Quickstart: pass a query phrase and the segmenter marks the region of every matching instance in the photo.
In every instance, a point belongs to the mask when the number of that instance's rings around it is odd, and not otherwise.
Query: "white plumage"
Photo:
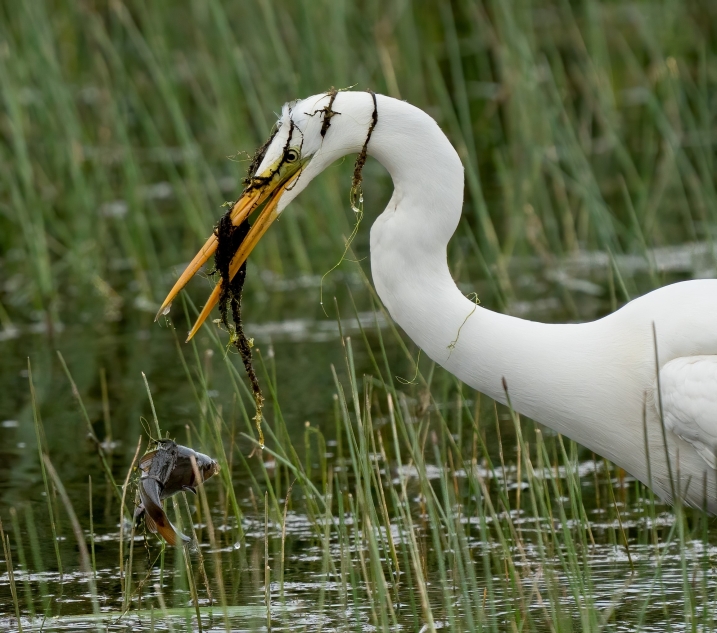
[[[679,357],[666,363],[660,370],[660,394],[662,398],[663,417],[666,429],[692,445],[698,453],[713,470],[716,466],[715,451],[717,447],[717,356],[711,355]],[[656,380],[653,398],[659,405]]]
[[[717,496],[714,452],[717,447],[717,280],[701,280],[673,284],[636,299],[599,321],[582,324],[543,324],[492,312],[462,296],[450,275],[445,249],[458,224],[463,204],[463,169],[457,153],[432,117],[405,102],[378,95],[376,102],[378,118],[367,152],[381,162],[393,178],[394,195],[371,229],[371,269],[376,290],[393,318],[427,355],[468,384],[502,403],[506,401],[501,379],[505,378],[515,410],[569,437],[626,469],[670,502],[673,489],[685,502],[717,511]],[[278,192],[274,212],[276,216],[327,166],[343,156],[361,152],[374,112],[374,100],[368,92],[341,92],[335,97],[330,127],[321,135],[324,108],[329,104],[329,95],[317,95],[284,107],[277,132],[256,174],[271,177]],[[287,146],[300,151],[302,165],[299,176],[281,177]],[[656,369],[653,327],[656,332],[665,426],[664,437],[655,390]]]

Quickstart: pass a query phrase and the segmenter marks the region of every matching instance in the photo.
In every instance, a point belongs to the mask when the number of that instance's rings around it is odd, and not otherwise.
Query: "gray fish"
[[[145,525],[150,532],[160,534],[170,546],[175,546],[177,536],[185,542],[191,541],[188,537],[176,530],[169,520],[163,508],[162,501],[184,490],[196,494],[196,486],[210,478],[219,471],[219,464],[208,456],[170,440],[159,440],[156,450],[146,453],[138,463],[142,474],[139,483],[140,503],[135,512],[135,522],[144,515]],[[192,465],[192,456],[195,459],[200,480],[198,481]]]

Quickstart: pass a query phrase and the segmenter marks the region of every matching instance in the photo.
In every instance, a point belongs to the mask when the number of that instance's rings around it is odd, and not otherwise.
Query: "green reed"
[[[197,500],[186,497],[174,505],[174,524],[210,549],[198,552],[181,546],[166,552],[152,536],[147,556],[130,540],[123,579],[123,610],[95,614],[89,599],[83,616],[86,623],[146,617],[149,608],[158,626],[197,630],[212,622],[229,630],[235,620],[278,627],[305,612],[292,598],[297,546],[289,521],[297,514],[306,517],[317,556],[311,567],[316,582],[310,616],[327,627],[358,631],[365,623],[385,632],[403,626],[418,630],[485,631],[519,630],[530,631],[612,630],[625,621],[638,629],[653,621],[663,604],[665,620],[712,630],[714,586],[710,580],[709,521],[700,511],[678,506],[668,514],[639,482],[629,482],[608,463],[581,452],[576,445],[542,430],[507,408],[482,400],[426,360],[419,361],[414,384],[396,381],[393,361],[364,330],[359,338],[340,337],[344,366],[331,368],[335,388],[334,427],[305,425],[303,448],[292,445],[270,363],[265,362],[262,383],[275,400],[264,421],[267,444],[260,453],[251,418],[251,397],[235,355],[222,356],[224,368],[233,376],[234,401],[244,417],[245,432],[237,436],[227,418],[230,413],[209,396],[213,358],[225,352],[222,339],[212,325],[204,328],[215,355],[180,347],[197,361],[185,363],[203,412],[188,428],[190,445],[221,446],[224,474],[200,488]],[[24,531],[12,511],[14,542],[5,542],[13,573],[12,600],[27,622],[39,622],[32,590],[38,587],[50,625],[69,628],[80,614],[64,615],[44,582],[30,579],[31,563],[42,572],[40,549],[32,530]],[[56,486],[83,554],[79,564],[88,583],[100,576],[85,541],[96,547],[96,525],[74,512],[59,475],[53,468],[47,478]],[[359,376],[356,372],[357,339],[375,361],[374,374]],[[606,589],[592,567],[597,559],[623,578]],[[673,590],[664,585],[680,578],[683,609],[675,613]],[[162,575],[152,577],[161,553],[165,560]],[[89,595],[112,592],[105,582]],[[73,594],[72,580],[65,579],[62,592]],[[618,555],[616,560],[605,559],[606,546]],[[235,482],[243,482],[242,498],[236,496]],[[232,512],[231,492],[242,512]],[[578,470],[592,463],[593,471],[581,475]],[[155,408],[157,431],[163,411]],[[22,584],[26,599],[23,607],[18,591]],[[630,591],[636,584],[644,589],[639,596]],[[656,519],[667,516],[671,518],[660,528]],[[24,555],[28,541],[33,557]]]
[[[56,325],[98,321],[105,330],[124,317],[123,332],[145,329],[180,265],[209,233],[225,199],[237,197],[246,163],[239,151],[251,151],[268,136],[278,106],[289,99],[351,84],[407,99],[432,113],[457,148],[466,168],[465,216],[448,254],[459,283],[482,288],[481,300],[506,311],[529,291],[520,286],[520,272],[537,264],[548,268],[579,252],[598,250],[608,254],[601,270],[613,309],[643,288],[665,283],[651,250],[654,246],[713,238],[716,206],[712,144],[715,47],[708,4],[583,2],[475,0],[371,3],[190,0],[186,3],[117,1],[106,6],[8,3],[0,7],[0,267],[7,282],[0,291],[0,326],[42,321],[52,335]],[[308,611],[324,627],[469,631],[613,631],[626,622],[639,631],[660,619],[693,630],[714,629],[709,517],[689,507],[666,511],[643,486],[600,459],[586,475],[579,471],[593,456],[473,393],[417,354],[392,326],[338,339],[343,363],[331,368],[333,425],[308,424],[299,439],[282,411],[288,409],[268,346],[256,355],[269,406],[265,421],[266,449],[258,451],[244,372],[213,326],[187,348],[177,339],[178,357],[196,404],[187,441],[218,458],[222,471],[194,498],[177,499],[173,519],[212,551],[164,550],[150,537],[147,547],[124,541],[131,489],[115,485],[125,478],[145,397],[139,374],[160,372],[139,344],[122,369],[96,367],[94,351],[59,365],[97,452],[96,465],[106,480],[106,498],[89,497],[98,514],[88,517],[58,496],[67,465],[55,459],[59,485],[48,478],[45,459],[52,456],[39,410],[51,400],[29,372],[30,406],[46,500],[7,511],[13,531],[2,538],[9,581],[6,615],[72,628],[72,623],[138,617],[157,625],[192,630],[203,620],[228,628],[236,618],[256,629],[284,624]],[[348,165],[332,168],[301,196],[252,256],[252,267],[288,278],[322,274],[338,260],[354,220],[347,204]],[[83,568],[74,548],[63,544],[62,516],[69,516],[78,547],[88,529],[98,595],[122,596],[109,614],[94,614],[91,599],[71,615],[62,599],[72,586],[68,571]],[[301,548],[290,526],[295,514],[306,518],[317,560],[307,567],[317,584],[309,606],[294,604]],[[122,588],[103,577],[108,545],[96,539],[102,500],[106,516],[120,517]],[[123,413],[133,426],[124,434],[109,406],[114,371],[139,385]],[[375,164],[368,163],[366,209],[379,210],[391,184]],[[550,286],[566,315],[579,320],[586,310],[570,287],[557,277]],[[103,427],[105,440],[128,440],[123,461],[106,453],[97,435]],[[623,263],[626,252],[645,260],[647,283]],[[382,309],[370,287],[356,291],[356,304]],[[604,590],[596,556],[622,580]],[[152,401],[153,427],[172,428],[168,413]],[[248,275],[249,298],[267,296],[259,275]],[[355,244],[357,261],[367,253],[368,232],[362,229]],[[219,375],[230,384],[231,395],[211,396]],[[344,315],[359,311],[351,296],[334,307]],[[369,376],[357,372],[356,353],[368,357]],[[50,360],[43,367],[42,385],[53,379]],[[676,568],[682,607],[674,606]]]
[[[574,5],[556,0],[521,2],[478,0],[374,3],[287,1],[146,3],[124,0],[105,6],[9,3],[0,22],[0,109],[5,121],[0,157],[4,185],[0,192],[0,242],[6,276],[17,280],[0,296],[2,323],[23,322],[28,305],[49,325],[89,309],[114,322],[133,303],[149,312],[166,291],[173,272],[211,230],[225,199],[237,197],[249,153],[269,134],[275,112],[284,101],[341,86],[369,87],[429,109],[448,134],[465,162],[467,195],[461,237],[451,248],[451,258],[461,262],[468,253],[478,265],[461,267],[460,282],[489,278],[500,305],[509,306],[516,296],[511,265],[527,255],[548,263],[577,251],[598,249],[610,254],[610,273],[621,301],[637,291],[630,274],[615,258],[625,252],[645,258],[653,286],[663,281],[648,252],[654,245],[712,238],[717,208],[709,137],[715,48],[708,5],[642,2],[631,5],[593,0]],[[261,268],[277,273],[321,274],[337,262],[353,222],[347,203],[348,165],[339,165],[307,190],[283,222],[269,233],[252,260]],[[367,207],[378,209],[391,185],[372,164]],[[367,252],[367,233],[361,231],[356,246],[361,256]],[[261,293],[261,283],[250,275],[248,290]],[[577,310],[567,291],[562,299],[568,312]],[[76,289],[71,302],[64,298],[70,288]]]

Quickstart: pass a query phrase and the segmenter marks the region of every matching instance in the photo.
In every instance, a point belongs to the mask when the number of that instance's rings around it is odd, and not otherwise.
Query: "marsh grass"
[[[31,573],[24,549],[29,545],[35,561],[40,555],[36,541],[24,535],[12,510],[14,544],[4,532],[10,596],[26,630],[40,625],[36,602],[45,603],[45,630],[71,630],[74,624],[117,627],[150,619],[161,630],[231,629],[237,625],[270,630],[374,630],[529,631],[588,631],[650,630],[657,618],[679,630],[713,630],[715,584],[708,516],[678,505],[668,513],[642,485],[568,441],[522,419],[509,408],[485,402],[426,360],[419,366],[414,386],[396,382],[380,329],[378,346],[365,335],[339,338],[345,364],[331,368],[335,386],[334,428],[305,425],[303,450],[299,454],[283,421],[271,368],[263,354],[263,379],[272,398],[272,417],[265,420],[266,447],[260,452],[253,419],[252,396],[236,354],[228,354],[217,330],[205,328],[227,372],[234,378],[234,397],[245,431],[237,433],[224,412],[206,392],[208,367],[196,345],[180,348],[192,381],[202,414],[188,429],[190,443],[221,447],[222,475],[199,489],[198,499],[181,498],[174,506],[174,523],[200,546],[165,549],[153,536],[137,551],[134,535],[125,544],[123,589],[115,596],[108,578],[93,591],[94,579],[104,574],[88,551],[90,519],[76,516],[59,477],[46,453],[48,496],[58,494],[80,548],[82,577],[67,577],[78,563],[65,564],[64,593],[78,597],[75,583],[89,583],[85,613],[62,614],[62,594],[49,591],[42,574]],[[356,375],[356,344],[365,346],[374,363],[372,374]],[[238,481],[242,487],[242,512],[231,512]],[[153,419],[154,431],[160,433],[160,418]],[[301,519],[304,533],[291,525]]]
[[[236,196],[252,151],[268,136],[276,109],[286,100],[352,84],[408,100],[434,115],[459,151],[467,171],[464,223],[450,250],[462,284],[488,278],[491,299],[508,309],[517,297],[512,266],[530,256],[547,265],[579,251],[600,250],[608,254],[616,301],[621,302],[638,291],[631,274],[618,263],[623,252],[645,258],[652,286],[665,282],[648,253],[653,246],[712,238],[717,203],[713,173],[714,8],[710,2],[584,2],[577,5],[559,1],[503,2],[472,0],[374,3],[281,1],[151,3],[117,0],[106,4],[5,3],[0,9],[0,135],[0,240],[4,278],[13,280],[0,294],[2,325],[24,324],[28,309],[50,329],[84,314],[116,321],[137,309],[151,311],[165,293],[175,269],[210,231],[226,198]],[[354,222],[348,203],[349,162],[330,171],[309,188],[253,255],[253,266],[280,275],[321,275],[337,261]],[[366,182],[367,209],[373,217],[390,191],[388,179],[370,162]],[[569,283],[557,281],[565,311],[580,314]],[[366,230],[355,242],[360,258],[367,254]],[[248,292],[263,293],[257,276],[249,274]]]
[[[492,307],[516,313],[525,298],[558,297],[557,316],[578,320],[614,309],[631,297],[680,276],[714,276],[714,155],[715,17],[712,3],[476,0],[365,3],[313,0],[113,2],[106,4],[3,3],[0,7],[0,320],[3,338],[34,323],[56,340],[63,325],[112,334],[143,331],[180,265],[209,233],[226,198],[235,198],[251,153],[269,134],[276,108],[289,99],[352,84],[408,100],[434,115],[459,151],[466,170],[465,216],[448,253],[457,282]],[[348,261],[321,280],[342,255],[356,218],[349,206],[350,161],[332,168],[305,192],[253,254],[247,281],[246,314],[257,304],[282,319],[294,316],[292,301],[268,300],[267,280],[283,280],[315,292],[314,315],[319,316],[319,279],[327,297],[337,294],[331,317],[357,318],[358,328],[349,337],[338,318],[339,363],[325,370],[334,383],[321,420],[296,428],[270,344],[257,353],[257,366],[267,398],[264,451],[258,449],[251,397],[237,359],[212,327],[185,347],[171,326],[185,391],[196,401],[177,438],[216,457],[222,469],[195,498],[174,498],[172,521],[200,543],[197,549],[166,549],[131,526],[132,468],[139,417],[149,403],[153,433],[176,427],[167,398],[154,404],[151,377],[159,373],[143,344],[124,344],[105,373],[91,335],[74,360],[35,349],[41,371],[35,377],[29,363],[26,412],[38,454],[32,465],[45,499],[18,499],[3,515],[2,617],[12,629],[74,630],[77,626],[161,630],[222,629],[528,631],[714,630],[715,590],[711,520],[697,509],[663,507],[648,490],[615,467],[459,384],[412,349],[384,313],[360,266]],[[57,424],[42,424],[61,383],[93,448],[77,465],[59,440]],[[390,181],[370,160],[364,177],[366,219],[351,245],[357,262],[367,254],[367,227],[390,193]],[[664,265],[666,245],[699,241],[708,244],[686,265]],[[196,284],[172,316],[190,326]],[[121,392],[130,402],[123,410],[114,395],[119,373],[141,387]],[[82,494],[62,487],[80,470]],[[376,327],[367,331],[358,315],[373,311]],[[536,268],[547,271],[540,284],[531,283]],[[588,274],[578,262],[599,261]],[[68,423],[69,444],[79,436]]]

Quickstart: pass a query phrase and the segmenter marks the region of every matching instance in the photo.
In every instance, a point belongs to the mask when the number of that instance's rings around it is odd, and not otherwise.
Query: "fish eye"
[[[293,149],[289,149],[286,153],[285,158],[286,162],[291,163],[295,162],[299,158],[299,154],[297,150]]]

